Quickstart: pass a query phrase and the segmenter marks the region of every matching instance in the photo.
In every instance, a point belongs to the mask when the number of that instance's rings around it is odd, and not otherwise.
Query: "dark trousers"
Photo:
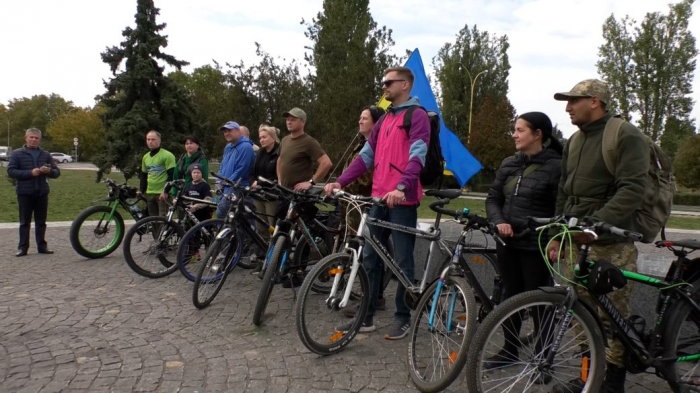
[[[387,248],[389,236],[391,236],[394,243],[394,258],[409,280],[413,282],[414,276],[414,255],[415,235],[369,225],[370,233],[380,241]],[[373,317],[376,310],[376,303],[380,293],[384,267],[383,261],[372,247],[366,245],[363,251],[363,265],[369,277],[370,289],[370,302],[367,317]],[[370,211],[369,216],[397,224],[416,228],[417,220],[417,206],[400,206],[390,209],[386,207],[373,206]],[[404,298],[406,290],[404,286],[399,283],[396,294],[396,306],[395,319],[407,323],[410,319],[410,310],[406,304]]]
[[[36,195],[28,196],[18,195],[19,215],[20,226],[19,229],[19,242],[18,249],[28,251],[30,243],[29,239],[32,216],[34,216],[35,224],[35,236],[38,250],[43,250],[47,248],[47,244],[45,240],[46,225],[48,206],[48,194],[46,195]]]
[[[504,292],[503,300],[518,294],[545,286],[550,286],[554,283],[540,250],[519,250],[497,244],[498,265],[500,269]],[[510,353],[517,352],[518,343],[522,320],[519,316],[508,319],[504,324],[505,350]],[[542,310],[533,313],[534,322],[536,327],[536,334],[538,331],[538,327],[542,325]],[[542,343],[538,341],[536,351],[540,351]]]

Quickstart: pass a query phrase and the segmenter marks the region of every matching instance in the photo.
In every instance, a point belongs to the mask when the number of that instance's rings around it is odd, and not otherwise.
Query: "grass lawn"
[[[96,172],[84,170],[61,170],[61,176],[57,179],[50,179],[50,190],[48,216],[48,221],[71,221],[84,209],[97,203],[96,201],[107,196],[108,188],[103,182],[96,182]],[[19,216],[15,189],[8,179],[6,168],[2,167],[0,171],[0,206],[0,222],[19,222]],[[120,184],[124,182],[124,176],[119,172],[114,172],[104,176]],[[138,179],[132,177],[127,184],[134,187],[138,185]],[[218,171],[218,164],[211,166],[210,171]],[[129,217],[126,212],[122,217]]]
[[[95,182],[97,172],[81,170],[62,170],[61,175],[58,179],[50,180],[51,191],[48,216],[50,221],[71,221],[84,209],[95,204],[97,200],[106,196],[108,189],[104,183]],[[18,210],[15,190],[7,178],[6,170],[3,166],[0,170],[0,222],[18,222]],[[451,202],[446,208],[458,210],[468,207],[471,211],[480,215],[486,216],[484,201],[469,199],[458,199]],[[668,228],[674,228],[700,230],[700,218],[674,216],[669,219]],[[419,218],[435,218],[435,213],[427,207],[432,201],[437,200],[433,197],[425,197],[418,211]],[[121,173],[116,172],[105,176],[120,183],[125,182]],[[210,171],[218,171],[218,164],[211,164]],[[137,186],[137,179],[130,179],[129,184],[133,186]]]

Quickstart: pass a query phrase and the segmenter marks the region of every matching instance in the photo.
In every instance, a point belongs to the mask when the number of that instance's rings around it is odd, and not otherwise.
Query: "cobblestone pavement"
[[[407,370],[407,340],[392,342],[381,338],[393,318],[389,311],[377,315],[378,333],[362,334],[340,354],[323,358],[311,353],[299,341],[293,322],[292,290],[275,287],[263,327],[257,329],[252,323],[252,313],[260,282],[245,270],[235,270],[229,277],[221,293],[206,310],[197,310],[191,303],[191,284],[178,273],[164,279],[152,280],[135,275],[125,263],[120,250],[102,260],[85,260],[72,251],[68,238],[68,228],[49,228],[47,238],[55,255],[39,255],[32,249],[27,257],[15,258],[17,229],[0,229],[0,392],[119,391],[207,392],[211,391],[290,392],[361,391],[415,392]],[[628,380],[628,392],[667,391],[666,385],[654,377],[634,376]],[[451,391],[465,391],[462,375]]]

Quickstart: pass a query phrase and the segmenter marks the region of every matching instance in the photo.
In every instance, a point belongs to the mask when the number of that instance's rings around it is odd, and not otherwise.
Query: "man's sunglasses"
[[[390,80],[386,80],[382,81],[382,86],[390,87],[394,82],[398,82],[400,81],[402,82],[407,80],[403,79],[388,79]]]

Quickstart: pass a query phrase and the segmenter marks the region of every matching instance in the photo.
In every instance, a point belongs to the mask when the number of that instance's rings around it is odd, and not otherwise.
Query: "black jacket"
[[[39,155],[36,161],[34,159],[26,147],[14,150],[11,155],[7,170],[8,176],[16,180],[16,194],[22,196],[45,195],[49,195],[49,187],[48,178],[58,178],[60,175],[60,171],[50,154],[47,150],[39,148]],[[51,170],[48,175],[32,176],[32,169],[39,168],[46,164],[51,165]]]
[[[273,148],[269,153],[262,147],[258,150],[254,164],[252,173],[253,181],[256,181],[258,176],[261,176],[269,180],[276,181],[277,179],[277,163],[279,148],[279,143],[275,143]]]
[[[486,207],[488,219],[495,224],[510,223],[515,234],[519,233],[528,228],[527,217],[552,217],[555,213],[556,201],[561,171],[561,155],[552,149],[545,149],[529,159],[523,154],[519,152],[503,161],[490,188],[486,202]],[[533,232],[530,236],[520,239],[504,239],[508,246],[519,249],[539,249],[537,240],[540,233]],[[539,168],[525,177],[505,196],[504,187],[512,179],[521,176],[527,167],[534,163],[542,164]],[[546,242],[547,237],[543,234],[543,238]]]

